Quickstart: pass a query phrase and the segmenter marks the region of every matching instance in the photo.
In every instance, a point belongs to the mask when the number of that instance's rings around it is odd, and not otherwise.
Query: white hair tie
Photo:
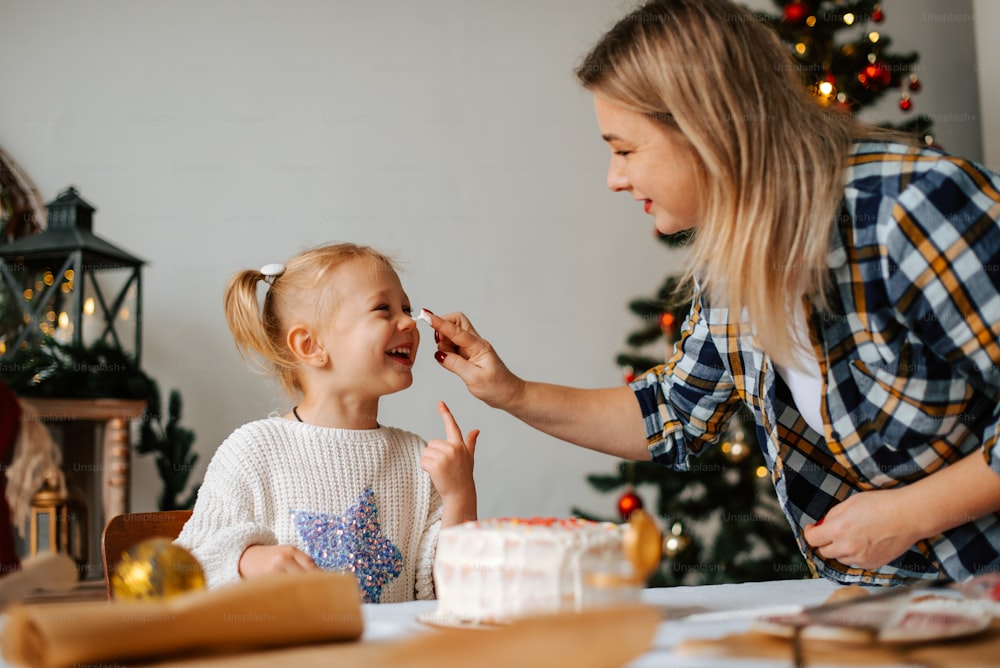
[[[268,264],[261,268],[260,271],[264,276],[263,280],[267,282],[269,286],[273,285],[275,280],[284,273],[285,269],[284,265],[279,263],[271,263],[273,264]]]

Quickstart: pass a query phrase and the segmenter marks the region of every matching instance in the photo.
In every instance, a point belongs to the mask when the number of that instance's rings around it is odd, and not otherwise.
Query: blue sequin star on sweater
[[[357,576],[365,603],[379,603],[383,585],[399,576],[402,569],[402,553],[389,539],[382,534],[378,514],[378,508],[373,490],[367,486],[354,503],[339,516],[300,510],[292,510],[296,528],[306,547],[306,551],[319,567],[328,570],[344,570],[353,572]]]

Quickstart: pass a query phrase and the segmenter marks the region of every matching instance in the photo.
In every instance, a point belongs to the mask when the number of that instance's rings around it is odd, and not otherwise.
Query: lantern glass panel
[[[62,344],[79,344],[87,348],[100,341],[135,356],[139,313],[139,288],[133,268],[118,268],[95,271],[86,265],[79,271],[55,264],[21,267],[8,273],[12,281],[5,281],[0,290],[0,355],[6,354],[25,328],[30,331],[21,346],[27,348],[37,348],[48,337]]]
[[[61,274],[57,273],[60,267],[46,267],[41,273],[43,285],[49,282],[56,283],[54,290],[48,294],[36,293],[33,300],[40,300],[33,304],[32,312],[41,303],[42,307],[38,317],[40,318],[39,326],[43,334],[51,337],[61,343],[68,344],[72,342],[76,327],[74,315],[80,308],[79,303],[80,295],[79,290],[75,289],[76,284],[72,270],[65,271]],[[38,333],[28,339],[32,346],[38,343]]]
[[[88,551],[87,547],[88,536],[84,533],[87,525],[87,519],[85,514],[81,512],[80,508],[75,506],[68,509],[67,520],[68,524],[67,528],[68,532],[67,553],[77,561],[86,561]]]
[[[81,319],[82,329],[81,340],[84,346],[90,346],[99,341],[112,345],[131,355],[135,355],[134,344],[136,337],[136,322],[138,315],[138,287],[133,279],[134,274],[131,269],[123,270],[99,271],[88,274],[81,295]]]
[[[22,346],[33,347],[46,337],[53,337],[61,341],[66,331],[60,331],[60,313],[72,313],[76,307],[75,295],[63,285],[67,282],[59,277],[60,267],[15,265],[14,269],[8,268],[7,276],[0,294],[0,339],[10,346],[27,326],[29,333]]]
[[[36,540],[34,547],[36,553],[47,552],[53,551],[52,538],[54,517],[52,513],[47,510],[38,512],[35,516],[36,525],[37,529]]]

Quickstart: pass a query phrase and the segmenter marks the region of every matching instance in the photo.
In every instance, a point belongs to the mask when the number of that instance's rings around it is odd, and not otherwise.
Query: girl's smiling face
[[[334,391],[356,395],[360,398],[375,398],[407,388],[412,384],[412,369],[420,338],[407,296],[396,273],[392,269],[366,259],[359,259],[344,264],[331,273],[330,280],[335,284],[329,288],[337,291],[332,318],[321,330],[322,343],[330,355]]]
[[[625,191],[642,203],[645,212],[653,216],[656,229],[666,235],[695,227],[698,221],[699,197],[696,174],[699,163],[693,150],[680,132],[656,123],[644,114],[627,109],[606,96],[595,93],[594,100],[596,116],[602,137],[608,144],[612,151],[607,180],[608,187],[615,192]]]

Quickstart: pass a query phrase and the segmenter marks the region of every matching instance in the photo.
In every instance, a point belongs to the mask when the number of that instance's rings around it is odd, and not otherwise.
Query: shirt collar
[[[843,241],[843,228],[850,222],[850,216],[845,205],[842,205],[837,216],[834,221],[834,226],[830,238],[827,257],[827,264],[829,268],[835,269],[843,265],[847,262],[847,253]]]

